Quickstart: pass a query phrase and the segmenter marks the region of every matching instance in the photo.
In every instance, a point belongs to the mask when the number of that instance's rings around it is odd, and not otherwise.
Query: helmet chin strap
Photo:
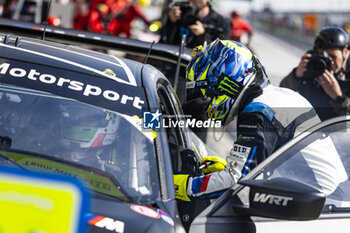
[[[217,133],[215,126],[213,130],[213,137],[216,142],[219,142],[223,137],[226,131],[228,125],[232,122],[233,130],[233,137],[235,141],[237,138],[237,121],[238,117],[237,116],[233,116],[233,119],[230,121],[224,121],[229,123],[224,124],[223,129],[219,137],[216,137],[216,133]]]

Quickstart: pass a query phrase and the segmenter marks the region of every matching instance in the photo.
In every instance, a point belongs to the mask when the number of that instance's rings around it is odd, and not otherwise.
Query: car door
[[[192,161],[194,159],[190,159],[194,164],[197,165],[203,157],[210,156],[220,156],[216,152],[207,147],[203,141],[188,127],[186,127],[186,121],[190,116],[184,114],[182,110],[181,104],[174,90],[171,85],[167,82],[158,82],[157,94],[159,98],[163,120],[163,126],[166,130],[171,150],[177,149],[178,150],[185,150],[189,157],[193,156],[195,161]],[[192,173],[200,175],[202,174],[198,169],[194,167],[190,169],[186,168],[184,163],[182,163],[180,159],[176,159],[176,163],[174,160],[174,173],[178,172],[181,173]],[[178,124],[181,120],[184,124]],[[182,158],[186,160],[186,158]]]
[[[312,133],[286,150],[275,160],[265,167],[263,174],[259,178],[268,180],[283,177],[307,184],[320,190],[326,195],[326,201],[322,213],[318,219],[311,221],[272,221],[266,218],[252,218],[255,223],[258,232],[315,232],[319,233],[328,232],[336,232],[340,233],[349,231],[350,223],[350,182],[349,178],[350,174],[350,145],[349,141],[350,135],[350,119],[341,118],[337,121],[332,121]]]
[[[186,117],[183,113],[177,97],[173,89],[168,82],[159,82],[157,90],[157,96],[158,94],[163,120],[163,127],[167,134],[173,171],[174,174],[189,174],[195,176],[203,175],[199,167],[202,156],[208,155],[208,153],[204,143],[197,137],[194,134],[191,130],[178,124],[181,121],[186,122]],[[177,204],[181,220],[186,230],[188,230],[191,223],[200,212],[210,204],[210,200],[201,200],[199,199],[188,202],[177,200]]]
[[[173,173],[192,174],[199,174],[198,166],[200,161],[198,156],[197,156],[192,148],[192,144],[189,140],[189,136],[186,128],[182,126],[186,119],[182,111],[181,106],[175,93],[169,82],[164,81],[158,83],[157,89],[157,93],[159,100],[160,110],[162,114],[162,125],[166,132],[168,140],[172,162],[173,169]]]
[[[316,233],[337,232],[341,233],[349,231],[350,223],[350,145],[349,141],[350,135],[350,116],[334,119],[324,122],[303,133],[282,147],[249,173],[197,217],[190,228],[190,232],[248,232],[271,233],[278,232],[291,233],[299,232]],[[319,203],[315,205],[315,210],[309,207],[312,202],[317,199]],[[298,198],[302,201],[298,203],[298,208],[294,205]],[[300,192],[303,188],[305,193]],[[280,183],[276,184],[277,179]]]

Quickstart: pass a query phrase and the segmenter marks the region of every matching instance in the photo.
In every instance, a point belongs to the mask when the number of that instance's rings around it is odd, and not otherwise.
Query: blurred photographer
[[[321,119],[324,120],[341,115],[345,115],[349,113],[350,109],[350,63],[348,47],[349,45],[349,39],[347,34],[341,27],[332,26],[321,29],[314,42],[314,48],[306,53],[302,58],[298,66],[286,77],[282,81],[280,87],[286,87],[298,92],[306,98],[313,106]]]
[[[194,48],[195,46],[204,44],[204,41],[211,42],[217,38],[224,39],[229,39],[231,27],[231,23],[229,19],[222,16],[212,9],[210,4],[212,0],[190,0],[186,1],[176,1],[171,3],[169,7],[168,18],[166,23],[162,29],[160,42],[171,44],[180,44],[182,35],[186,34],[186,46]]]

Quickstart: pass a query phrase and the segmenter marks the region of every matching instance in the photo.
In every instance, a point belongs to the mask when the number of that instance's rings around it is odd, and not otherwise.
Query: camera
[[[310,79],[316,78],[322,74],[323,74],[325,70],[327,70],[331,71],[332,63],[332,59],[328,54],[327,52],[323,51],[322,51],[311,50],[307,52],[311,54],[311,56],[308,62],[304,76],[307,78],[312,78]]]
[[[196,13],[196,9],[194,5],[190,2],[184,1],[178,1],[180,2],[175,2],[173,6],[179,6],[181,11],[181,17],[180,22],[182,26],[187,27],[191,25],[195,24],[198,19],[195,14]]]

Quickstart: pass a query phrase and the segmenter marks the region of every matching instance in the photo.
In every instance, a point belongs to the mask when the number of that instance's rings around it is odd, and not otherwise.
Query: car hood
[[[165,211],[145,206],[146,205],[140,205],[129,203],[96,199],[94,199],[90,213],[85,213],[85,219],[88,225],[88,233],[107,232],[141,233],[150,232],[174,232],[174,221]]]
[[[141,85],[140,79],[138,78],[140,70],[143,65],[141,63],[115,56],[85,49],[77,46],[64,45],[30,38],[22,38],[20,47],[12,46],[4,46],[0,47],[2,57],[9,59],[15,59],[23,61],[29,64],[34,63],[65,70],[73,70],[77,72],[95,77],[100,79],[105,78],[117,81],[117,82],[136,87]]]

